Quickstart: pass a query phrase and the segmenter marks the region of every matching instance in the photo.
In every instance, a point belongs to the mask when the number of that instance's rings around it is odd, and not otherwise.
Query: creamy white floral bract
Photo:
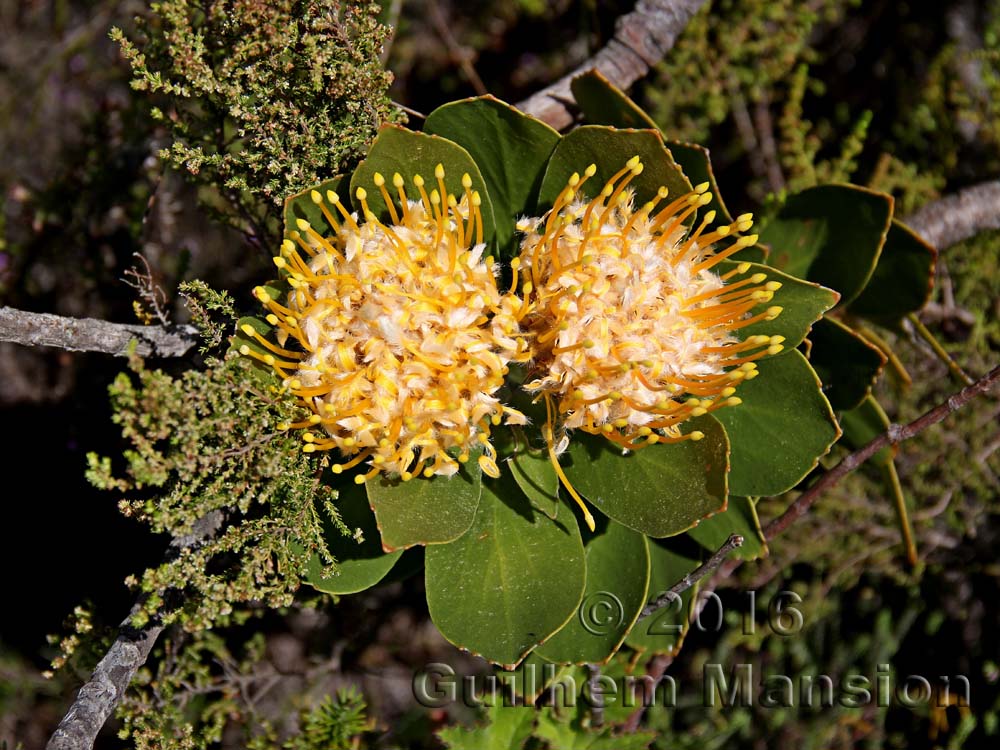
[[[475,449],[484,474],[499,477],[496,451],[490,441],[491,427],[502,423],[525,425],[526,417],[497,398],[511,362],[528,363],[526,390],[545,402],[547,418],[541,428],[553,466],[592,530],[594,519],[557,460],[575,429],[603,436],[630,452],[655,443],[703,439],[701,431],[680,429],[687,420],[740,402],[735,386],[758,375],[755,360],[782,351],[783,336],[754,335],[740,341],[735,331],[762,320],[773,320],[782,310],[775,305],[752,315],[781,285],[758,272],[746,278],[748,263],[718,276],[716,265],[757,240],[757,235],[735,236],[753,225],[749,213],[709,231],[716,214],[710,210],[692,230],[686,222],[712,199],[706,183],[668,202],[667,188],[660,188],[655,199],[636,209],[630,182],[644,170],[635,156],[590,201],[581,197],[584,184],[597,172],[595,164],[573,176],[544,217],[520,219],[521,253],[511,262],[512,281],[509,293],[498,290],[496,263],[485,255],[480,199],[465,174],[461,200],[446,192],[442,165],[435,169],[436,187],[428,191],[420,175],[411,179],[422,199],[408,201],[400,174],[392,176],[399,207],[378,172],[373,179],[389,211],[385,224],[369,208],[365,189],[356,190],[361,215],[349,213],[334,192],[311,194],[329,226],[323,233],[300,218],[275,260],[291,288],[285,301],[274,299],[263,286],[254,290],[276,331],[277,345],[247,326],[242,330],[264,348],[241,347],[241,352],[271,365],[312,414],[283,428],[303,428],[304,451],[336,449],[348,460],[332,465],[337,473],[368,462],[355,478],[360,484],[382,471],[409,480],[416,476],[452,475]],[[730,245],[715,253],[714,244],[729,238]]]
[[[262,286],[254,294],[269,310],[268,322],[277,328],[278,347],[246,326],[244,330],[270,352],[256,352],[246,345],[241,351],[271,365],[313,414],[305,420],[285,427],[304,428],[305,452],[337,448],[348,460],[332,467],[338,473],[367,461],[369,470],[355,478],[360,483],[382,471],[402,477],[453,475],[474,450],[480,452],[479,464],[486,475],[500,476],[489,431],[502,421],[523,425],[524,415],[500,403],[494,394],[502,386],[510,362],[526,360],[530,355],[518,328],[519,298],[498,291],[494,259],[486,257],[479,197],[464,174],[461,200],[445,191],[443,166],[435,169],[436,186],[429,191],[419,174],[412,181],[422,200],[408,201],[400,174],[392,178],[398,198],[398,209],[380,174],[374,181],[388,207],[389,221],[383,224],[369,208],[365,189],[356,190],[362,217],[347,212],[334,192],[312,194],[313,201],[321,208],[331,231],[323,233],[302,219],[274,261],[292,288],[285,301],[274,300]],[[291,338],[302,351],[285,348]]]
[[[754,316],[749,311],[771,299],[781,283],[767,281],[763,272],[729,284],[731,278],[748,272],[746,264],[720,276],[712,270],[719,262],[757,241],[757,235],[739,236],[724,250],[713,252],[714,243],[751,228],[751,215],[742,215],[732,224],[707,231],[716,214],[709,210],[692,231],[684,224],[692,214],[712,200],[706,183],[664,205],[668,191],[662,187],[654,200],[636,209],[629,184],[644,168],[636,156],[611,178],[592,201],[580,198],[582,186],[597,172],[593,164],[581,176],[575,173],[544,217],[522,219],[518,226],[525,234],[520,255],[513,263],[515,276],[520,275],[527,313],[520,321],[531,342],[533,359],[525,389],[545,398],[549,420],[544,428],[555,467],[570,493],[577,496],[555,461],[575,429],[604,436],[624,449],[635,450],[653,443],[703,439],[701,431],[681,432],[685,420],[741,403],[734,386],[757,375],[755,360],[781,352],[783,337],[760,335],[739,340],[734,332],[757,321],[774,319],[782,310],[775,305]],[[593,523],[581,501],[588,524]]]

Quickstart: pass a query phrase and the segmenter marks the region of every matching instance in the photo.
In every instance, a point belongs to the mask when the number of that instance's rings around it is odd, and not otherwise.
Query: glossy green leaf
[[[592,69],[572,79],[570,87],[573,95],[588,124],[613,126],[618,128],[659,129],[654,120],[637,105],[622,91],[613,84],[598,70]]]
[[[852,185],[830,184],[806,189],[789,197],[777,216],[768,223],[761,234],[761,241],[772,246],[768,262],[773,266],[790,274],[819,283],[840,293],[842,306],[848,304],[860,294],[873,274],[890,226],[893,204],[891,196]]]
[[[869,395],[855,408],[840,414],[840,422],[844,435],[844,441],[852,450],[860,448],[887,431],[891,423],[885,412],[874,397]],[[874,463],[884,466],[892,461],[894,450],[892,446],[887,446],[874,455],[870,460]]]
[[[730,493],[758,497],[776,495],[791,489],[813,469],[841,434],[828,401],[822,393],[820,381],[802,354],[793,350],[758,361],[758,377],[737,385],[737,395],[743,400],[740,405],[721,409],[714,413],[725,426],[731,445]]]
[[[908,227],[897,220],[893,220],[876,268],[863,292],[849,306],[849,313],[879,320],[890,319],[897,320],[909,313],[918,311],[927,303],[933,287],[937,251]]]
[[[647,732],[638,732],[621,735],[615,734],[610,726],[599,730],[591,730],[574,722],[558,720],[551,712],[543,712],[538,715],[538,725],[535,731],[537,737],[549,743],[550,748],[561,750],[646,750],[657,736]]]
[[[732,534],[740,534],[744,539],[743,544],[732,552],[732,556],[745,560],[752,560],[767,556],[768,551],[757,514],[754,499],[745,497],[730,496],[727,510],[704,520],[687,533],[705,548],[713,552],[720,548]]]
[[[887,360],[883,353],[861,335],[833,318],[824,318],[817,323],[810,334],[811,347],[809,361],[823,384],[823,390],[834,410],[843,411],[855,408],[870,392]]]
[[[245,345],[255,352],[262,354],[274,354],[268,350],[255,338],[245,333],[243,327],[248,325],[264,337],[269,337],[273,329],[267,322],[251,316],[246,316],[239,319],[236,326],[236,333],[230,338],[230,352],[239,352],[241,346]]]
[[[365,483],[369,501],[377,519],[383,545],[386,550],[404,549],[419,544],[440,544],[454,541],[467,532],[473,522],[482,492],[482,479],[475,455],[454,476],[417,477],[406,482],[396,477],[391,478],[381,474]]]
[[[427,547],[425,560],[427,600],[431,618],[449,642],[511,669],[534,647],[563,626],[575,614],[583,595],[586,574],[583,547],[578,527],[569,514],[562,514],[566,521],[554,521],[533,508],[506,471],[498,480],[484,480],[482,498],[470,531],[451,544]]]
[[[705,436],[702,440],[648,446],[628,455],[622,455],[621,449],[605,438],[580,432],[573,434],[569,448],[560,458],[564,470],[573,485],[596,509],[625,526],[653,537],[664,537],[681,533],[703,518],[726,507],[729,445],[721,425],[710,415],[686,422],[685,431],[701,430]]]
[[[568,180],[573,173],[582,174],[591,163],[597,166],[596,174],[587,181],[581,190],[588,196],[596,196],[611,177],[623,168],[628,160],[638,154],[644,166],[643,172],[628,184],[635,190],[635,205],[639,206],[653,199],[661,186],[666,186],[672,195],[682,195],[690,191],[691,186],[665,147],[658,131],[648,130],[621,130],[600,126],[582,126],[572,131],[561,139],[553,152],[544,176],[539,197],[540,209],[551,207],[556,197],[566,188]]]
[[[347,183],[340,175],[310,188],[290,196],[285,200],[283,208],[283,219],[286,235],[292,231],[298,231],[295,222],[299,219],[304,219],[323,233],[320,228],[329,226],[319,206],[313,201],[311,196],[313,191],[317,191],[325,199],[328,190],[339,194],[342,200],[348,198],[346,191]]]
[[[732,223],[732,216],[724,202],[712,169],[709,150],[703,146],[668,139],[665,144],[690,182],[694,185],[707,182],[713,199],[702,211],[715,210],[718,216],[712,226]],[[756,251],[762,258],[766,257],[766,253],[757,247],[748,247],[741,251],[740,257],[749,252]],[[737,232],[730,236],[738,236]]]
[[[444,137],[464,147],[476,162],[487,182],[496,220],[497,241],[503,258],[516,254],[514,244],[516,218],[531,213],[535,208],[542,179],[548,160],[560,137],[558,133],[546,124],[517,110],[491,95],[448,103],[430,113],[424,125],[424,132]]]
[[[696,587],[690,587],[680,595],[672,598],[670,602],[647,617],[640,620],[628,635],[625,644],[639,651],[655,654],[671,654],[679,647],[688,629],[688,612]],[[698,560],[669,549],[662,543],[650,543],[649,547],[651,566],[647,603],[651,603],[699,565]]]
[[[456,750],[511,750],[521,748],[530,735],[534,726],[536,711],[529,706],[507,705],[499,697],[495,704],[487,708],[485,725],[470,730],[458,725],[441,729],[437,734],[447,747]]]
[[[654,120],[629,98],[626,94],[611,83],[597,69],[592,69],[573,79],[571,83],[571,91],[588,124],[613,126],[619,128],[660,129]],[[722,199],[712,168],[708,149],[699,145],[667,139],[665,145],[692,185],[708,181],[714,199],[704,210],[715,210],[719,214],[716,223],[730,223],[732,218]]]
[[[780,335],[786,337],[783,346],[788,350],[800,344],[816,321],[828,310],[835,306],[839,298],[837,293],[820,285],[794,277],[770,267],[751,263],[745,274],[732,276],[726,283],[733,284],[761,272],[766,273],[767,281],[781,282],[782,286],[774,292],[773,299],[759,305],[751,311],[751,315],[759,314],[772,306],[779,306],[783,308],[779,316],[771,321],[763,320],[736,330],[736,336],[741,339],[756,335]],[[720,273],[730,272],[738,268],[739,263],[724,261],[717,266]]]
[[[646,602],[650,564],[647,537],[610,520],[604,529],[585,543],[587,574],[585,595],[575,617],[535,651],[552,662],[567,663],[604,663],[618,650]]]
[[[528,436],[522,434],[517,451],[512,453],[507,465],[520,488],[533,504],[553,519],[558,515],[560,481],[544,446],[531,446],[527,444]]]
[[[485,241],[488,245],[495,239],[495,222],[491,196],[481,172],[469,152],[454,142],[438,136],[416,132],[394,125],[386,125],[381,129],[366,158],[353,174],[350,185],[352,201],[359,187],[366,189],[369,207],[377,215],[386,216],[386,208],[384,200],[374,184],[375,172],[381,173],[395,202],[397,195],[391,179],[398,172],[404,179],[406,193],[410,200],[420,200],[420,193],[411,181],[418,174],[425,180],[425,190],[429,193],[436,188],[435,168],[440,163],[445,171],[444,183],[446,191],[460,199],[464,193],[461,181],[463,175],[469,173],[473,190],[479,191],[482,201],[481,209]]]
[[[331,594],[350,594],[362,591],[381,581],[392,568],[401,555],[402,551],[387,553],[383,551],[375,518],[369,506],[365,491],[360,486],[351,484],[340,489],[335,504],[345,525],[352,530],[360,530],[363,540],[360,544],[355,538],[346,537],[327,520],[324,524],[324,532],[328,547],[337,561],[336,575],[326,578],[321,577],[322,565],[318,555],[314,555],[309,562],[304,581],[319,590]]]

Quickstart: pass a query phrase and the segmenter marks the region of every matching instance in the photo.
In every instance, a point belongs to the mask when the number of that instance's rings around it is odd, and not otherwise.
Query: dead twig
[[[196,330],[189,326],[150,326],[114,323],[88,318],[79,319],[44,313],[36,313],[0,306],[0,340],[31,346],[50,346],[72,351],[91,351],[125,357],[129,356],[131,342],[136,341],[135,353],[143,357],[180,357],[188,353],[199,341]]]
[[[590,70],[598,70],[614,85],[624,90],[642,77],[672,49],[678,37],[694,15],[704,4],[706,0],[638,0],[634,10],[618,18],[615,34],[609,43],[583,64],[558,81],[517,104],[517,108],[545,122],[557,130],[565,128],[573,122],[571,83],[572,79]]]

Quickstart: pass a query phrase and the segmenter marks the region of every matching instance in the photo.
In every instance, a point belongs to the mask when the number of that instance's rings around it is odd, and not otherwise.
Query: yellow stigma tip
[[[385,180],[382,174],[378,172],[374,172],[373,181],[376,187],[381,187],[385,185]]]
[[[336,205],[340,203],[340,199],[338,194],[331,190],[328,190],[326,196],[329,203]]]
[[[239,351],[240,355],[246,356],[250,354],[250,347],[244,344],[240,346]]]
[[[294,243],[289,239],[284,239],[281,245],[281,251],[286,254],[290,253],[295,252],[296,248]]]
[[[241,331],[247,335],[252,337],[256,334],[256,330],[249,324],[245,324],[241,326]]]
[[[356,197],[359,201],[365,201],[367,197],[367,193],[365,189],[361,187],[358,187],[355,193]]]
[[[412,179],[413,184],[418,188],[424,186],[425,182],[421,175],[415,174]]]
[[[705,436],[703,432],[697,430],[689,433],[688,438],[692,441],[696,442],[702,440]]]
[[[400,173],[397,172],[393,174],[392,182],[394,186],[401,189],[404,185],[404,179]]]
[[[700,194],[705,193],[709,190],[710,184],[707,180],[694,186],[694,192]]]
[[[784,308],[780,306],[772,306],[767,309],[766,313],[769,319],[773,319],[780,315]]]
[[[772,292],[776,291],[782,287],[782,282],[772,281],[766,284],[765,287],[766,290]]]
[[[722,396],[727,398],[734,395],[736,391],[736,389],[732,387],[727,387],[722,390],[721,395]]]
[[[282,269],[286,267],[286,262],[284,258],[279,256],[272,257],[273,262],[277,268]]]
[[[306,443],[311,443],[315,442],[315,436],[312,432],[308,432],[303,433],[302,438]]]
[[[784,346],[781,344],[776,344],[768,347],[767,352],[770,355],[775,355],[779,353],[784,350]]]
[[[703,218],[703,224],[710,224],[714,222],[717,214],[716,210],[709,210]]]
[[[701,406],[694,408],[691,412],[691,417],[698,417],[703,415],[707,413],[707,409]]]
[[[361,485],[365,484],[366,479],[364,475],[356,475],[354,478],[354,482],[359,485]]]
[[[331,471],[336,474],[339,474],[343,472],[343,466],[340,464],[333,464],[331,467]]]
[[[437,179],[443,179],[445,175],[445,171],[443,165],[440,163],[435,166],[434,174]]]
[[[638,163],[633,167],[631,171],[634,176],[640,175],[644,170],[644,164]]]
[[[314,444],[305,444],[302,448],[302,453],[314,453],[317,449]]]
[[[464,189],[468,190],[471,189],[472,181],[471,176],[467,173],[463,173],[461,183]]]
[[[732,406],[736,406],[742,404],[742,399],[733,395],[725,400],[725,405]]]
[[[300,218],[296,220],[296,226],[302,231],[308,231],[311,227],[310,223],[304,219]]]
[[[322,202],[322,195],[316,190],[312,190],[310,193],[310,197],[313,202],[318,205]]]
[[[786,339],[786,337],[779,335],[774,335],[769,338],[769,342],[772,344],[778,344],[783,343]]]
[[[750,277],[750,282],[757,284],[764,282],[766,279],[766,273],[756,273]]]
[[[635,155],[629,159],[626,163],[627,168],[632,169],[640,164],[640,155]]]
[[[322,418],[319,414],[312,414],[308,420],[310,424],[317,424],[321,422]]]
[[[267,315],[265,319],[270,325],[275,326],[279,325],[280,319],[274,314],[272,313]]]
[[[742,275],[748,272],[751,266],[750,262],[742,262],[737,266],[737,270],[738,274]]]
[[[585,170],[584,174],[588,177],[590,177],[596,174],[597,168],[596,164],[591,163]]]

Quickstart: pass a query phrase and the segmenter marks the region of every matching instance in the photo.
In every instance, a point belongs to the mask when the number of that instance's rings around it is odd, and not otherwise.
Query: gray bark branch
[[[672,49],[678,37],[694,15],[704,4],[706,0],[639,0],[633,11],[617,19],[615,35],[605,47],[569,74],[516,105],[518,109],[536,117],[559,131],[573,123],[574,115],[570,108],[573,101],[570,86],[572,79],[592,69],[598,70],[614,85],[625,90],[642,77]]]
[[[99,732],[121,700],[135,673],[145,662],[164,626],[155,620],[140,630],[131,625],[131,617],[142,609],[141,602],[136,602],[128,618],[121,624],[118,637],[95,669],[89,681],[79,690],[78,695],[48,742],[45,750],[91,750]],[[181,549],[195,547],[216,534],[222,523],[222,512],[214,511],[197,522],[190,535],[174,538],[167,555],[177,554]]]
[[[44,313],[29,312],[7,307],[0,307],[0,340],[31,346],[50,346],[72,351],[90,351],[128,357],[130,342],[137,340],[136,354],[143,357],[179,357],[185,355],[199,340],[195,329],[190,326],[150,326],[113,323],[89,318],[73,318]]]
[[[903,221],[933,246],[942,250],[988,229],[1000,229],[1000,181],[992,181],[979,184],[927,204]]]

